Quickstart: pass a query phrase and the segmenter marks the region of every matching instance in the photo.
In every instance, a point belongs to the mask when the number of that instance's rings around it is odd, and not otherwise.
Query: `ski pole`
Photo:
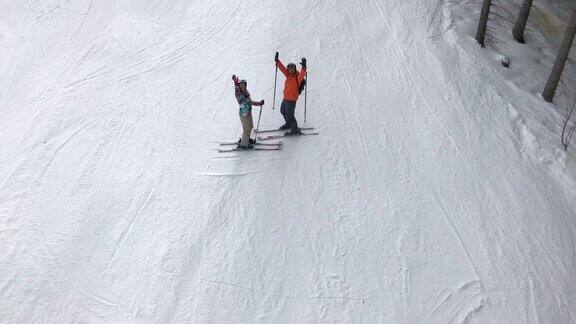
[[[259,114],[258,119],[256,130],[256,139],[257,137],[259,128],[260,120],[262,112],[262,106],[260,106],[260,110]]]
[[[275,54],[275,78],[274,87],[273,104],[273,111],[275,108],[275,99],[276,91],[277,77],[278,65],[277,65],[279,54],[277,51]]]
[[[257,126],[255,130],[255,135],[254,142],[256,143],[258,140],[258,132],[260,121],[261,116],[262,112],[262,106],[260,106],[260,110],[258,118]]]
[[[306,75],[305,92],[305,100],[304,123],[306,123],[307,109],[307,95],[308,75],[308,71],[306,71]]]
[[[274,87],[273,104],[273,111],[275,108],[275,100],[276,90],[277,78],[277,74],[278,68],[276,65],[275,72],[275,80]]]

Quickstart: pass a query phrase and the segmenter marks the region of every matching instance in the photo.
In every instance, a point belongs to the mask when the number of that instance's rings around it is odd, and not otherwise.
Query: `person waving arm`
[[[300,85],[305,77],[306,77],[306,69],[307,71],[306,62],[306,58],[302,58],[300,63],[302,67],[302,68],[300,72],[297,77],[298,83]]]
[[[284,65],[279,59],[279,53],[277,52],[276,51],[275,58],[276,65],[283,74],[284,74],[287,78],[289,74],[287,69]]]

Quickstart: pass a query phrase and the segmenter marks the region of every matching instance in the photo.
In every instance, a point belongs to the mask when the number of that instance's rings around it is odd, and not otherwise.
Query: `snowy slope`
[[[457,25],[464,3],[408,0],[252,2],[202,1],[112,1],[0,0],[0,322],[366,322],[576,322],[576,242],[575,155],[560,149],[557,114],[538,95],[516,85]],[[240,129],[230,76],[235,73],[246,79],[254,100],[266,99],[261,123],[270,128],[281,124],[279,109],[271,110],[274,79],[273,55],[276,50],[287,63],[306,55],[309,64],[308,120],[322,132],[319,136],[285,139],[282,151],[218,154],[216,141],[238,137]],[[303,100],[296,116],[302,121]]]

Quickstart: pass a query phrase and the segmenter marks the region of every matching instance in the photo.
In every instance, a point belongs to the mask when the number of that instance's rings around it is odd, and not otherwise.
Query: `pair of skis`
[[[265,151],[269,151],[280,150],[282,147],[282,142],[272,143],[254,143],[252,149],[244,149],[236,147],[229,147],[232,146],[237,146],[239,142],[220,142],[220,146],[224,148],[219,148],[218,150],[220,153],[238,151],[250,151],[254,150]]]
[[[253,144],[253,148],[249,149],[244,149],[236,147],[230,148],[224,148],[228,146],[238,145],[238,142],[222,142],[218,143],[223,147],[218,149],[219,153],[238,151],[249,151],[253,150],[264,151],[268,151],[281,150],[283,142],[269,143],[262,143],[258,142]],[[257,135],[259,140],[263,141],[264,140],[279,139],[283,137],[295,136],[310,135],[318,135],[320,132],[315,132],[313,127],[303,127],[299,129],[302,131],[300,135],[289,135],[288,133],[274,134],[273,133],[277,132],[281,132],[284,130],[275,129],[265,130],[261,130],[257,131]],[[263,135],[265,134],[271,134],[273,135]]]
[[[300,128],[301,134],[295,135],[291,135],[288,133],[284,133],[268,135],[264,135],[264,134],[277,132],[281,132],[283,130],[266,130],[258,131],[258,139],[261,140],[265,140],[278,139],[284,137],[294,136],[309,135],[318,135],[319,133],[315,131],[314,132],[314,127],[302,127]]]

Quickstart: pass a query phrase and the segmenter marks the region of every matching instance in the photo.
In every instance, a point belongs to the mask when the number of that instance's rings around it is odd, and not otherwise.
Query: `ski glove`
[[[275,62],[278,62],[279,60],[279,54],[277,51],[275,54]]]
[[[236,82],[238,79],[236,75],[233,75],[232,78],[232,80]]]
[[[263,106],[265,102],[266,101],[262,100],[260,102],[260,106]]]
[[[305,69],[306,67],[306,58],[302,58],[301,61],[301,63],[300,63],[303,68]]]

